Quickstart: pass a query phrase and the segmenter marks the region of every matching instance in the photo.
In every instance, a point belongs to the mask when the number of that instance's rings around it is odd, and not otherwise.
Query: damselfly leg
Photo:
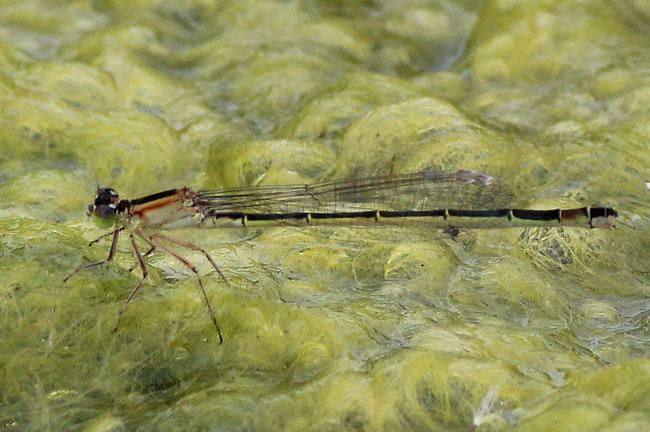
[[[159,233],[147,234],[140,229],[136,229],[129,234],[131,243],[137,262],[130,270],[139,267],[142,273],[142,280],[131,293],[119,309],[117,316],[117,321],[115,326],[113,332],[117,331],[120,325],[122,317],[128,305],[146,282],[149,274],[147,265],[144,258],[152,253],[157,249],[161,249],[168,253],[180,262],[197,276],[200,288],[210,315],[212,321],[216,328],[219,339],[219,344],[223,342],[222,332],[205,288],[202,277],[193,263],[180,255],[174,250],[161,242],[164,241],[172,243],[203,253],[206,258],[217,272],[227,286],[231,286],[223,273],[209,253],[204,249],[196,244]],[[108,259],[77,268],[74,272],[64,279],[64,283],[80,271],[89,268],[101,265],[106,263],[112,261],[116,254],[119,233],[125,229],[121,228],[94,240],[89,244],[91,245],[113,234],[113,237]],[[151,247],[143,256],[140,251],[135,238],[135,234]]]

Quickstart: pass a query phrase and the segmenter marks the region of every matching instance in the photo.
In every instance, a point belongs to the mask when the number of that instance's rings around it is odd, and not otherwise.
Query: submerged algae
[[[486,429],[556,429],[558,421],[604,426],[641,423],[648,418],[637,396],[647,385],[642,377],[647,355],[647,189],[646,51],[638,49],[646,37],[629,28],[604,3],[539,1],[487,3],[479,16],[473,2],[207,2],[139,2],[126,8],[119,2],[56,4],[47,16],[34,2],[2,6],[1,82],[0,277],[2,283],[0,363],[3,367],[0,416],[7,430],[205,429],[258,430],[468,430],[484,398],[498,385]],[[596,204],[617,206],[624,226],[615,232],[512,230],[463,233],[454,240],[425,232],[272,229],[261,232],[181,232],[177,235],[206,247],[229,278],[231,289],[211,274],[205,281],[227,340],[219,346],[193,275],[167,255],[153,254],[150,281],[126,311],[121,329],[112,335],[117,311],[139,279],[126,270],[132,265],[127,244],[121,245],[116,261],[61,282],[75,267],[106,257],[106,243],[87,248],[87,241],[103,233],[82,216],[97,181],[130,198],[181,186],[206,187],[301,182],[365,175],[410,172],[429,166],[452,169],[471,168],[502,176],[514,189],[519,207],[549,208]],[[469,37],[461,63],[441,73],[435,67],[453,62]]]

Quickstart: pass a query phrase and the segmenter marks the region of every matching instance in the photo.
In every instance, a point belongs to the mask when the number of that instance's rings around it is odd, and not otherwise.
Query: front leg
[[[110,261],[115,257],[117,249],[119,234],[124,228],[119,228],[112,232],[104,235],[93,241],[88,245],[91,245],[102,239],[107,237],[113,234],[113,238],[107,259],[105,260],[82,266],[76,269],[73,273],[66,277],[63,281],[64,283],[67,281],[80,271],[86,269],[104,264]]]

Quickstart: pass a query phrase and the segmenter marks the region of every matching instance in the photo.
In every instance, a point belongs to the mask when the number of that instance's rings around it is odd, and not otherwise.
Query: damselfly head
[[[88,215],[93,217],[94,220],[97,225],[102,228],[109,227],[114,224],[117,212],[117,207],[119,200],[119,196],[115,190],[111,188],[99,188],[95,198],[94,203],[88,206]]]

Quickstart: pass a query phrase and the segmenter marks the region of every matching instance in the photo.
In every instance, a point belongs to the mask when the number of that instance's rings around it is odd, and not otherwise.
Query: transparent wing
[[[449,171],[426,170],[418,173],[400,175],[372,177],[307,185],[297,185],[246,187],[217,191],[200,191],[195,202],[217,212],[275,213],[302,212],[329,212],[383,210],[401,211],[443,209],[474,210],[488,210],[510,208],[512,194],[498,178],[471,170]]]

